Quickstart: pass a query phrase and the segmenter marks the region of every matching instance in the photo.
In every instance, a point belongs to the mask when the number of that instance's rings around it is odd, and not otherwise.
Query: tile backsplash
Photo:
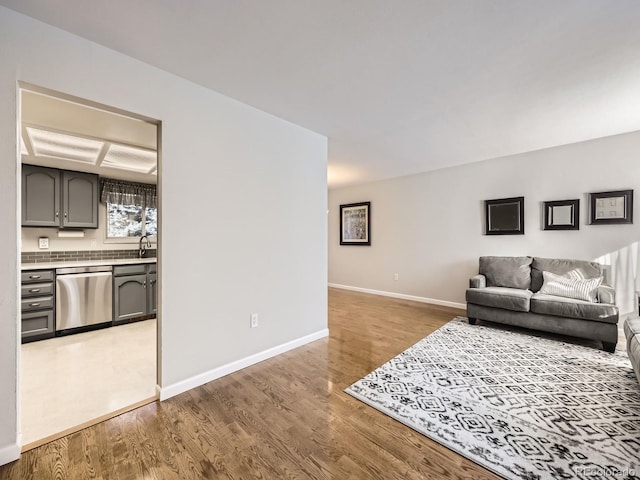
[[[22,252],[21,257],[22,264],[33,263],[58,262],[73,262],[85,260],[104,260],[121,259],[138,258],[138,249],[130,250],[94,250],[72,251],[50,251]],[[157,249],[148,249],[146,257],[156,257],[157,253]]]

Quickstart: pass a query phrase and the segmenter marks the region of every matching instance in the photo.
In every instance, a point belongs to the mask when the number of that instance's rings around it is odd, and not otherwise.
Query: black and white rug
[[[349,394],[492,471],[509,479],[587,479],[640,480],[640,388],[625,353],[610,354],[599,350],[480,325],[469,326],[463,318],[456,318],[345,390]]]

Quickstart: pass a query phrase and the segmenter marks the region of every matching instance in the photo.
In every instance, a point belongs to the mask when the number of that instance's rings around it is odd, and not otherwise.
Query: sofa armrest
[[[602,286],[598,287],[597,294],[598,302],[606,304],[615,304],[615,289],[609,286],[605,285],[600,285]]]
[[[486,287],[486,276],[482,274],[478,274],[470,278],[469,283],[469,287],[472,288],[482,288]]]

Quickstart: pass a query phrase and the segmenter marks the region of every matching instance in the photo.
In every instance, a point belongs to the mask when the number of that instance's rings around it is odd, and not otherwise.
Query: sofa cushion
[[[546,271],[572,278],[589,278],[598,277],[603,275],[603,268],[599,263],[580,260],[558,259],[554,259],[534,257],[531,266],[531,290],[535,292],[539,291],[543,284],[543,276],[542,272]]]
[[[531,285],[531,269],[532,257],[514,257],[482,256],[479,261],[479,273],[486,276],[488,287],[506,287],[518,289],[530,289]]]
[[[607,285],[601,285],[598,288],[597,297],[599,302],[602,303],[615,304],[616,293],[614,288]]]
[[[631,339],[635,336],[639,337],[638,340],[640,343],[640,318],[636,317],[628,317],[624,322],[624,335],[627,340],[627,348],[631,341]],[[640,357],[637,359],[640,360]]]
[[[466,302],[474,304],[504,309],[514,311],[528,312],[530,308],[530,301],[532,294],[529,290],[517,289],[505,287],[488,287],[484,288],[471,288],[466,290]]]
[[[624,324],[624,330],[627,342],[627,354],[635,372],[639,382],[640,380],[640,318],[635,317],[635,318],[628,317]]]
[[[623,326],[625,335],[628,340],[635,335],[640,335],[640,318],[636,317],[632,318],[633,317],[628,317],[625,321]]]
[[[582,278],[569,278],[561,275],[557,275],[551,272],[543,271],[543,276],[544,282],[538,293],[565,297],[592,302],[593,303],[597,302],[598,287],[601,285],[603,278],[602,276],[586,279]]]
[[[607,323],[616,324],[618,320],[618,308],[614,305],[594,303],[586,301],[545,294],[539,292],[534,294],[531,299],[531,311],[540,314],[550,315],[578,319],[592,320]]]
[[[640,383],[640,339],[638,335],[635,336],[627,342],[627,354],[632,365],[637,378]]]

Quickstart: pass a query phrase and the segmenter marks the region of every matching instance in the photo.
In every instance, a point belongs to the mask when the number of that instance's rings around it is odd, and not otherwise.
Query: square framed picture
[[[544,230],[579,230],[580,202],[579,198],[570,200],[554,201],[544,202]]]
[[[486,235],[515,235],[524,234],[524,197],[514,197],[510,198],[489,200],[485,200],[485,219]]]
[[[356,203],[340,205],[340,245],[371,245],[370,228],[370,222],[371,202]]]
[[[633,224],[633,190],[622,190],[618,191],[589,193],[590,205],[590,224]]]

